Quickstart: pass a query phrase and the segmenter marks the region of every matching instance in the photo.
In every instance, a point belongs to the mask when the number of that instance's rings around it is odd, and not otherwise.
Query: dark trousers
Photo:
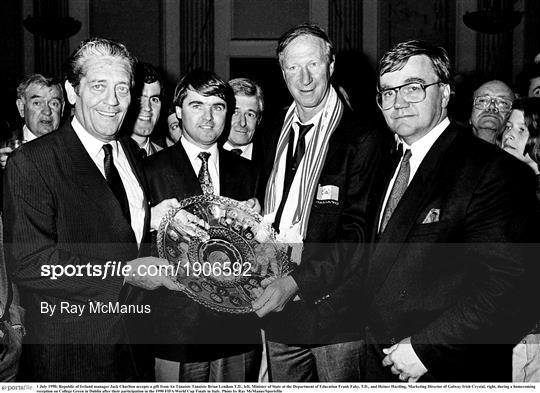
[[[19,372],[17,380],[27,382],[130,382],[141,381],[142,379],[135,365],[130,347],[123,344],[112,345],[100,344],[32,344],[23,346],[23,350]]]
[[[364,345],[364,341],[355,341],[314,347],[306,346],[296,346],[268,341],[268,352],[270,363],[270,370],[271,382],[359,382],[361,378],[360,366],[361,355]]]
[[[224,357],[216,360],[200,362],[176,362],[156,358],[156,382],[257,382],[261,359],[261,350],[258,349],[231,356]]]

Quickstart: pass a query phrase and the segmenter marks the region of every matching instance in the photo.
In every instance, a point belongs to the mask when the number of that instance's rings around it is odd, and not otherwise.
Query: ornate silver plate
[[[160,257],[168,260],[184,293],[198,303],[213,310],[228,313],[247,313],[252,312],[251,302],[262,293],[261,281],[283,276],[288,272],[292,264],[288,262],[287,248],[275,241],[275,233],[271,227],[263,222],[261,216],[239,202],[229,198],[212,195],[201,195],[181,200],[179,208],[171,209],[162,221],[157,236],[157,248]],[[174,217],[182,209],[200,218],[210,227],[206,230],[200,230],[190,236]]]

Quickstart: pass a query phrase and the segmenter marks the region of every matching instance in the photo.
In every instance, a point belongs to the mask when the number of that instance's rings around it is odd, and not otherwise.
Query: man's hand
[[[249,208],[253,210],[258,214],[260,214],[262,209],[260,204],[257,198],[254,197],[242,202],[243,203]]]
[[[386,367],[391,366],[391,371],[394,375],[398,375],[401,381],[416,382],[428,371],[416,354],[412,346],[410,337],[409,337],[388,348],[383,349],[383,351],[387,356],[383,359],[382,364]]]
[[[3,169],[5,169],[10,153],[14,152],[13,151],[13,149],[9,147],[2,147],[4,148],[0,148],[0,167]]]
[[[180,204],[176,198],[166,199],[161,202],[157,205],[151,208],[151,213],[150,226],[151,230],[158,230],[161,222],[164,217],[171,209],[180,207]]]
[[[171,268],[167,260],[154,257],[143,257],[127,262],[126,264],[131,266],[131,272],[125,279],[126,283],[148,290],[153,290],[163,286],[171,290],[178,291],[182,289],[181,284],[178,283],[175,278],[166,274],[171,272]]]
[[[182,235],[191,237],[195,236],[204,241],[208,240],[209,238],[207,231],[209,228],[209,224],[202,219],[182,209],[177,212],[171,221],[171,225],[177,229]]]
[[[5,346],[0,348],[0,382],[14,382],[18,369],[22,348],[22,334],[20,329],[14,329],[9,322],[3,321],[5,322],[0,322],[3,326],[2,330],[6,336],[0,338],[0,342],[3,342]]]
[[[290,299],[294,297],[298,290],[298,286],[291,276],[285,276],[274,280],[267,285],[264,291],[252,304],[253,309],[259,317],[263,317],[270,312],[278,312],[282,310]]]

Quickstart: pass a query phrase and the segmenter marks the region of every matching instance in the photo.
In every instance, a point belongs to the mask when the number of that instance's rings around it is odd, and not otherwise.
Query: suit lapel
[[[219,166],[220,188],[220,196],[229,196],[235,194],[235,190],[230,189],[233,185],[230,178],[229,178],[228,174],[231,170],[231,164],[229,161],[227,153],[225,150],[220,148],[219,151]]]
[[[399,257],[399,253],[411,230],[417,222],[418,217],[424,208],[426,203],[443,179],[440,175],[441,164],[445,161],[445,154],[454,140],[458,132],[451,124],[437,140],[426,155],[389,221],[385,230],[381,235],[370,260],[368,280],[371,290],[367,293],[372,293],[383,284],[390,270]],[[382,207],[382,201],[379,207],[379,218]]]
[[[244,200],[255,196],[259,179],[259,174],[255,169],[254,164],[250,161],[244,158],[240,158],[233,153],[220,148],[219,156],[220,195],[238,200]]]
[[[178,195],[182,195],[183,198],[195,195],[203,194],[203,192],[190,160],[186,152],[183,147],[182,143],[178,142],[173,146],[174,152],[170,157],[171,159],[171,166],[176,169],[173,170],[174,176],[179,176],[180,178],[174,185]]]
[[[113,227],[130,234],[130,241],[136,241],[130,225],[122,213],[120,205],[118,201],[109,187],[105,179],[93,161],[88,154],[69,122],[59,132],[64,140],[64,145],[62,149],[68,156],[71,162],[66,162],[66,171],[73,173],[70,179],[86,193],[90,202],[107,220],[111,222]]]

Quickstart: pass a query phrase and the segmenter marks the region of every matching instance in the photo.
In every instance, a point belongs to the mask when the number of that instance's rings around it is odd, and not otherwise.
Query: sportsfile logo
[[[50,265],[46,264],[41,266],[41,276],[53,280],[63,277],[100,277],[104,279],[111,277],[146,276],[156,277],[161,276],[173,277],[182,276],[249,276],[252,269],[251,263],[247,262],[242,263],[238,262],[205,262],[201,263],[197,262],[172,265],[139,265],[135,267],[118,261],[108,261],[104,264],[94,264],[88,263],[84,265]]]
[[[94,264],[88,263],[84,265],[41,265],[41,276],[55,280],[62,277],[101,277],[101,279],[105,279],[109,277],[146,276],[177,276],[179,266],[167,265],[140,265],[135,268],[128,264],[124,264],[119,261],[108,261],[104,264]]]

